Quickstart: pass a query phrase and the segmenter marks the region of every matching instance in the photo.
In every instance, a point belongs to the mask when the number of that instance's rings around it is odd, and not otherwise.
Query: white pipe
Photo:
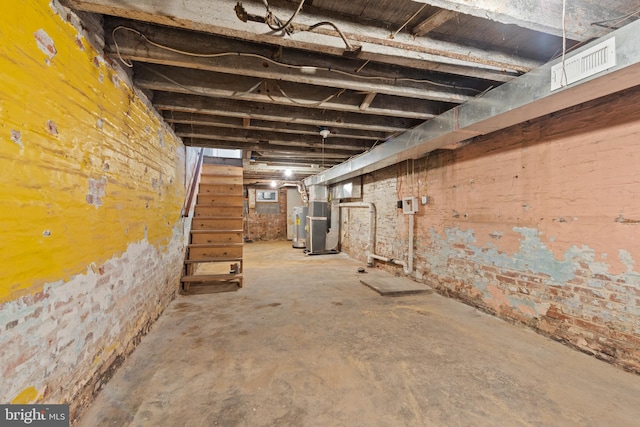
[[[369,257],[371,259],[375,259],[391,263],[402,266],[404,274],[407,275],[411,274],[413,271],[413,265],[414,247],[413,243],[414,235],[414,215],[409,213],[409,228],[408,232],[409,248],[408,258],[407,262],[395,259],[374,254],[370,254]]]
[[[367,263],[372,267],[374,259],[399,265],[403,267],[403,271],[406,276],[413,272],[414,240],[414,214],[409,214],[409,232],[408,240],[409,246],[408,261],[406,262],[387,257],[381,256],[375,254],[375,207],[373,203],[367,202],[348,202],[337,205],[341,208],[345,207],[362,208],[369,208],[370,220],[369,250],[367,253]]]
[[[413,271],[413,267],[414,245],[414,214],[409,214],[409,219],[408,242],[409,246],[408,259],[406,264],[403,268],[405,275],[410,275]]]
[[[369,237],[369,246],[367,254],[367,265],[373,265],[373,260],[375,249],[375,207],[373,203],[367,202],[348,202],[346,203],[339,203],[340,208],[346,207],[361,208],[368,208],[370,216]]]

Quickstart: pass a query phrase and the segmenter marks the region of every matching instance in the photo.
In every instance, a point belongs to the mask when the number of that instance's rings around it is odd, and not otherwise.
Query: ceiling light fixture
[[[270,182],[272,183],[270,184],[272,188],[275,188],[277,186],[277,182],[274,180]]]
[[[323,139],[326,139],[330,134],[331,133],[329,129],[327,128],[321,128],[319,132]]]
[[[291,177],[292,175],[292,170],[290,169],[286,169],[284,172],[285,177]]]

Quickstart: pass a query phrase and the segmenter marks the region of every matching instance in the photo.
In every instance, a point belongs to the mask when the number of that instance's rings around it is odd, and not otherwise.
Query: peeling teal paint
[[[531,274],[543,277],[544,286],[574,286],[567,282],[577,277],[577,273],[586,263],[591,274],[605,276],[612,282],[618,281],[626,286],[636,287],[640,288],[640,273],[633,271],[634,262],[631,255],[626,251],[621,249],[619,253],[620,260],[627,266],[627,271],[619,275],[609,274],[609,264],[596,260],[597,256],[594,250],[585,245],[579,246],[575,245],[566,250],[561,259],[556,258],[550,248],[542,241],[538,230],[524,227],[514,227],[513,230],[522,236],[518,252],[512,253],[501,252],[492,241],[482,248],[478,246],[474,230],[462,230],[456,227],[446,228],[443,236],[432,227],[429,231],[432,244],[418,255],[425,257],[431,272],[439,276],[457,276],[464,270],[472,277],[471,284],[482,296],[485,301],[495,300],[488,288],[492,281],[480,275],[476,265],[491,266],[504,271],[516,271],[522,274]],[[574,294],[562,296],[560,303],[568,310],[583,314],[587,311],[606,322],[615,320],[620,309],[612,302],[607,300],[605,281],[599,278],[589,278],[586,283],[593,295],[590,309],[586,308],[581,298],[591,298],[587,295]],[[553,299],[536,303],[535,298],[510,294],[518,291],[516,286],[505,294],[506,299],[513,308],[528,306],[537,313],[544,313],[550,304],[554,303]],[[620,295],[625,300],[624,311],[636,316],[640,310],[636,304],[632,294]],[[468,268],[450,262],[455,259],[463,259],[468,262]]]
[[[630,253],[623,249],[619,249],[619,257],[621,261],[627,268],[627,272],[633,272],[634,262],[634,261]]]
[[[513,230],[524,237],[520,242],[520,251],[513,255],[516,266],[516,270],[548,275],[553,280],[561,284],[574,278],[577,265],[574,259],[578,254],[577,250],[572,247],[565,254],[565,259],[561,261],[555,258],[553,253],[540,239],[538,230],[524,227],[514,227]],[[507,268],[507,266],[500,266]]]

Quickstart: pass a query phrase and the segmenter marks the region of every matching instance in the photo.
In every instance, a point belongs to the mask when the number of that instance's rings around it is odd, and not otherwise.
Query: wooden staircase
[[[243,174],[243,167],[213,164],[206,164],[206,157],[202,169],[194,216],[192,220],[190,239],[186,252],[184,272],[182,279],[182,292],[188,293],[191,285],[204,286],[213,286],[233,282],[242,288],[243,248],[243,198],[242,194]]]

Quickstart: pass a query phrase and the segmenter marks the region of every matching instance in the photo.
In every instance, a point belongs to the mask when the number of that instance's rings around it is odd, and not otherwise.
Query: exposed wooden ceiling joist
[[[182,112],[166,111],[164,114],[164,120],[169,123],[180,124],[211,126],[223,128],[242,129],[277,132],[286,134],[319,136],[319,126],[297,124],[293,123],[282,123],[260,120],[252,120],[247,118],[225,117],[198,114]],[[388,137],[389,133],[372,131],[361,129],[347,129],[334,127],[331,131],[331,135],[342,138],[355,139],[361,139],[375,141],[383,141]]]
[[[448,10],[440,10],[428,18],[417,25],[412,29],[412,33],[417,36],[423,36],[440,26],[449,20],[455,17],[458,13],[454,11]]]
[[[387,1],[353,0],[347,4],[332,0],[307,0],[287,31],[272,30],[263,22],[266,11],[264,0],[246,0],[234,11],[235,1],[184,0],[177,2],[169,0],[59,0],[76,9],[104,14],[106,52],[112,59],[132,66],[133,82],[150,100],[188,145],[244,149],[244,157],[276,164],[330,166],[399,138],[406,131],[427,123],[438,128],[441,118],[483,98],[486,92],[536,67],[562,51],[562,0],[522,0],[507,2],[496,0],[407,0]],[[593,0],[576,0],[566,4],[565,28],[570,48],[595,34],[610,31],[593,23],[636,12],[640,5],[625,0],[610,0],[604,7]],[[268,0],[270,8],[278,18],[289,18],[300,0]],[[332,133],[321,145],[320,130],[327,127]],[[465,140],[476,134],[456,130],[456,135]],[[331,25],[310,26],[321,21],[331,21]],[[443,147],[454,149],[461,140]],[[616,24],[615,19],[602,25]]]
[[[610,30],[594,24],[598,22],[607,21],[613,23],[635,8],[632,2],[621,0],[609,0],[605,2],[593,0],[571,1],[566,2],[566,18],[563,26],[562,13],[563,0],[523,0],[515,1],[493,0],[412,0],[418,3],[424,3],[454,12],[461,13],[533,30],[554,35],[559,37],[563,37],[563,27],[567,38],[578,41],[585,41],[607,34]],[[636,3],[635,9],[639,8]]]
[[[178,136],[185,137],[189,137],[251,143],[256,142],[267,141],[272,144],[280,144],[293,145],[307,147],[316,147],[320,145],[322,141],[320,134],[312,135],[297,135],[266,131],[251,130],[247,130],[239,132],[233,129],[219,127],[190,125],[181,124],[183,125],[176,125],[174,130]],[[372,146],[375,142],[363,140],[345,139],[337,137],[328,137],[325,142],[325,146],[329,148],[360,152],[366,150]]]
[[[358,74],[329,67],[325,68],[306,65],[281,65],[282,61],[274,61],[267,57],[259,57],[252,53],[232,51],[209,50],[207,54],[222,55],[213,57],[203,57],[187,55],[148,44],[135,33],[119,29],[114,35],[117,45],[111,41],[110,49],[126,60],[165,65],[239,75],[261,79],[279,80],[304,84],[359,91],[373,91],[384,94],[453,103],[463,103],[471,98],[469,91],[453,88],[446,90],[430,84],[425,80],[421,82],[415,82],[408,79],[384,75],[375,75],[369,72]],[[206,41],[206,36],[177,30],[159,30],[153,40],[171,48],[194,52],[193,46],[202,46]]]
[[[299,107],[283,106],[274,107],[269,104],[237,100],[219,99],[212,103],[210,98],[195,95],[179,94],[172,94],[165,92],[157,92],[154,97],[153,103],[159,110],[189,112],[231,117],[248,117],[252,119],[319,126],[359,129],[387,132],[396,132],[405,130],[418,124],[422,121],[412,119],[372,116],[364,114],[340,112],[330,112]]]
[[[169,26],[186,28],[239,39],[313,51],[320,53],[339,56],[345,54],[345,45],[335,30],[320,27],[312,32],[302,31],[283,38],[280,33],[270,31],[266,25],[254,22],[240,22],[233,8],[233,2],[204,2],[200,0],[185,0],[178,2],[167,0],[157,0],[151,3],[142,3],[136,0],[63,0],[64,4],[76,9],[160,24]],[[365,23],[327,15],[325,11],[309,7],[297,16],[296,25],[309,26],[328,20],[338,26],[347,38],[361,45],[362,50],[358,55],[359,59],[392,64],[407,65],[416,60],[422,63],[433,62],[440,71],[444,65],[450,67],[444,72],[454,72],[455,67],[471,67],[496,71],[498,75],[505,71],[525,72],[537,66],[539,62],[513,56],[497,51],[485,50],[427,38],[417,38],[404,34],[399,34],[391,41],[388,30]],[[248,2],[244,4],[250,13],[265,14],[263,2]],[[272,6],[272,10],[281,16],[289,16],[292,10]]]
[[[351,91],[307,85],[293,84],[282,81],[263,80],[249,77],[164,66],[144,64],[135,66],[135,83],[139,87],[153,90],[233,99],[237,98],[248,101],[348,112],[361,112],[360,104],[366,95]],[[367,108],[367,114],[397,117],[405,117],[426,120],[434,117],[443,111],[439,103],[432,103],[421,100],[387,96],[376,105]]]

